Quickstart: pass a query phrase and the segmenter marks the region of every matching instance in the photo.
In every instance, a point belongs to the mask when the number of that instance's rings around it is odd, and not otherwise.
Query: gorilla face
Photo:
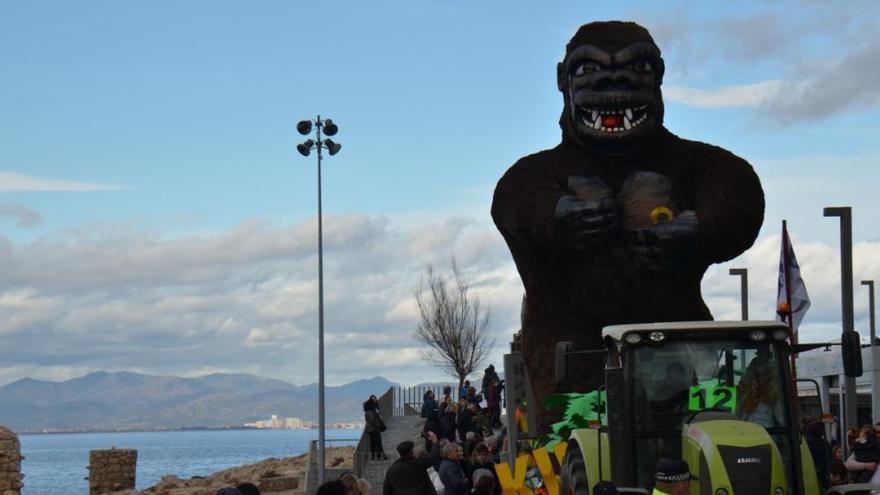
[[[573,49],[558,67],[558,87],[565,95],[571,127],[584,143],[612,147],[629,145],[653,133],[662,123],[663,105],[660,89],[664,67],[659,51],[652,42],[638,41],[613,52],[592,44],[583,44]]]

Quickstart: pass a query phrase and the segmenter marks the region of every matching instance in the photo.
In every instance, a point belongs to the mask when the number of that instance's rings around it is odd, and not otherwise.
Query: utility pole
[[[842,304],[842,330],[841,343],[846,340],[847,332],[855,332],[854,325],[853,290],[852,247],[852,216],[851,207],[826,207],[823,211],[825,217],[840,217],[841,284]],[[855,377],[843,375],[844,402],[844,412],[843,437],[845,441],[845,433],[851,428],[858,426],[856,381]],[[841,443],[846,449],[846,441]],[[854,352],[862,352],[859,348]]]
[[[869,290],[869,318],[870,324],[870,346],[873,347],[875,346],[876,337],[875,326],[875,310],[874,287],[874,280],[865,280],[861,281],[861,285],[867,286]]]

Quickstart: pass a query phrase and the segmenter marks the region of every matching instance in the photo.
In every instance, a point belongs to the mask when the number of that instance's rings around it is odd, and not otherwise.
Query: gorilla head
[[[636,149],[656,132],[662,124],[664,110],[660,88],[665,67],[659,49],[646,29],[632,22],[608,21],[582,25],[566,47],[566,56],[557,68],[558,89],[564,94],[565,107],[560,122],[567,137],[575,140],[579,145],[593,149],[610,151]]]

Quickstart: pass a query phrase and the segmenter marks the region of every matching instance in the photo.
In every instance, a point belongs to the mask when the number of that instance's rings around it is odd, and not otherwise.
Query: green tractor
[[[604,329],[605,390],[599,391],[605,415],[592,427],[572,431],[560,475],[560,495],[590,495],[597,481],[611,480],[625,493],[650,493],[655,467],[661,459],[684,459],[691,471],[690,493],[704,495],[816,495],[820,493],[812,457],[799,432],[800,421],[792,380],[790,364],[792,349],[789,329],[779,322],[685,322],[610,326]],[[556,363],[557,382],[565,380],[566,361],[579,353],[581,358],[598,359],[597,351],[571,351],[571,343],[560,343],[557,348]]]

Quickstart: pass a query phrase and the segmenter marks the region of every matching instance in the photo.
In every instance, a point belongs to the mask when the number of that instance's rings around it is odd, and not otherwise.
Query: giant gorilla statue
[[[557,68],[557,81],[564,103],[561,119],[562,141],[555,148],[527,156],[516,162],[497,183],[491,214],[510,250],[526,290],[522,327],[522,348],[535,395],[539,399],[553,391],[553,358],[556,341],[571,340],[579,350],[601,348],[601,328],[611,324],[712,319],[700,291],[701,278],[709,265],[734,258],[753,244],[763,220],[764,198],[758,178],[748,162],[719,147],[678,138],[663,126],[664,107],[660,88],[665,64],[649,32],[636,23],[614,21],[585,24],[567,44],[565,57]],[[577,365],[578,389],[590,390],[602,383],[602,359],[587,359]]]

